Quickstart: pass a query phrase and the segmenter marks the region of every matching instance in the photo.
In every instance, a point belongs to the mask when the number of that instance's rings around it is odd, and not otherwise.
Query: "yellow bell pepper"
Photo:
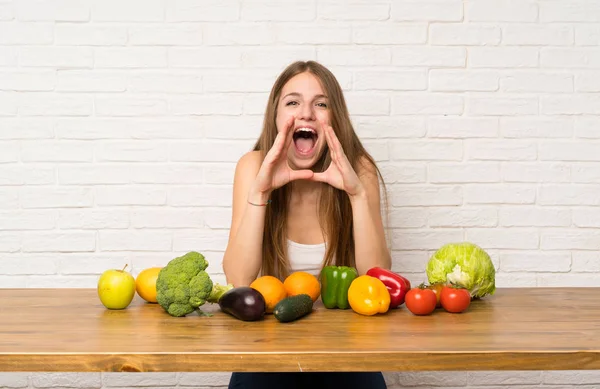
[[[370,316],[380,313],[384,313],[388,311],[390,303],[390,295],[387,288],[383,282],[377,278],[367,275],[362,275],[355,279],[350,286],[348,290],[348,300],[351,307],[358,314]]]

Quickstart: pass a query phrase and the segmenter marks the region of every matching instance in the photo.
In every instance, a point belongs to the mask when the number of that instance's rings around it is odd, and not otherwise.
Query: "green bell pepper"
[[[325,266],[321,272],[321,298],[325,307],[329,309],[337,308],[342,309],[348,309],[350,306],[348,300],[348,290],[353,280],[359,276],[356,269],[352,267],[342,266]]]

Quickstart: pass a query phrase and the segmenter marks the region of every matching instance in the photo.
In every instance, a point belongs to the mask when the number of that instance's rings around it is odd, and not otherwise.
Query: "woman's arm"
[[[287,162],[287,152],[293,139],[295,116],[290,116],[286,121],[283,128],[279,130],[272,146],[263,160],[260,152],[256,151],[248,153],[241,158],[237,166],[234,181],[234,192],[232,216],[232,223],[228,244],[223,261],[223,266],[228,282],[237,287],[249,285],[258,276],[262,263],[262,245],[266,211],[265,206],[249,204],[265,204],[272,191],[294,180],[303,179],[311,179],[314,174],[310,169],[292,170]]]
[[[352,207],[356,265],[359,274],[365,274],[370,268],[374,267],[391,268],[391,257],[386,242],[384,229],[381,214],[379,181],[375,167],[368,160],[364,159],[359,165],[357,174],[361,181],[363,190],[353,195],[349,195]]]
[[[387,269],[391,268],[391,257],[386,243],[384,230],[380,212],[380,204],[379,183],[376,169],[374,165],[364,157],[360,160],[356,172],[352,167],[332,127],[323,121],[321,123],[331,155],[331,163],[324,173],[315,173],[312,180],[327,183],[338,189],[345,191],[349,196],[352,207],[356,265],[359,274],[364,274],[372,267],[379,266]]]
[[[248,201],[263,204],[268,200],[257,194],[249,193],[261,164],[260,152],[252,151],[243,156],[237,164],[234,178],[233,191],[232,220],[228,243],[223,260],[223,268],[228,282],[236,287],[247,286],[258,276],[262,263],[262,245],[266,210],[264,206],[255,206],[248,203]]]

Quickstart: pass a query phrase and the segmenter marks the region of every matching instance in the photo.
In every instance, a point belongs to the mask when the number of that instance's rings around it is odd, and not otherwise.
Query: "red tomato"
[[[443,286],[441,293],[441,297],[440,299],[442,307],[447,311],[453,313],[459,313],[465,311],[469,307],[471,300],[470,294],[467,289],[461,288],[456,288],[449,286]]]
[[[413,288],[408,291],[405,297],[405,304],[409,311],[416,315],[427,315],[431,313],[435,310],[437,301],[436,295],[431,289],[423,288]]]
[[[429,286],[427,287],[432,290],[433,290],[436,295],[437,301],[436,308],[440,308],[441,306],[441,300],[440,302],[441,295],[441,291],[444,286],[445,285],[441,283],[437,283]]]

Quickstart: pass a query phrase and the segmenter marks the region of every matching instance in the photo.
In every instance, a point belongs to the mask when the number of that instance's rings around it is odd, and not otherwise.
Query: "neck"
[[[291,187],[292,196],[299,198],[303,198],[317,196],[320,192],[322,187],[322,183],[306,180],[297,180],[290,183]]]

